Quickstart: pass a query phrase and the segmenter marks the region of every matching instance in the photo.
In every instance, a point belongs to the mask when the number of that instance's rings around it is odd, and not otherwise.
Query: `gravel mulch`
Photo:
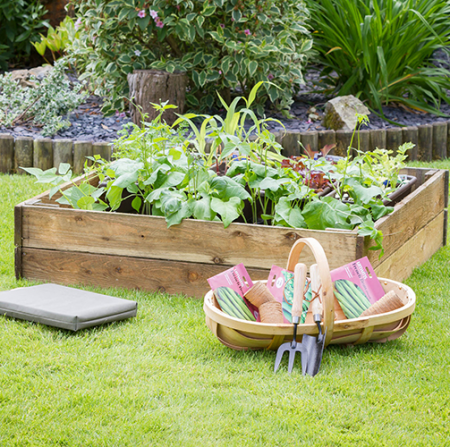
[[[118,136],[117,132],[127,123],[132,121],[127,113],[119,116],[105,117],[101,114],[102,99],[95,96],[89,96],[87,101],[70,114],[69,119],[72,125],[67,129],[60,131],[53,139],[66,139],[100,141],[112,141]],[[306,76],[306,84],[300,93],[295,99],[290,112],[294,119],[287,119],[281,115],[267,110],[267,115],[280,120],[287,130],[301,132],[319,130],[325,130],[320,121],[310,121],[309,114],[311,107],[315,107],[319,116],[322,116],[326,101],[331,98],[311,92],[320,79],[318,69],[311,68]],[[383,110],[387,118],[402,125],[415,126],[441,121],[446,121],[450,118],[440,117],[424,113],[414,113],[399,107],[384,107]],[[36,138],[41,137],[41,129],[34,127],[17,126],[13,128],[6,128],[0,125],[0,133],[9,133],[15,136],[28,136]],[[370,129],[390,128],[395,126],[378,117],[372,113],[369,117],[371,123],[365,128]],[[448,56],[443,52],[439,52],[436,56],[441,62],[435,61],[436,65],[448,68],[450,65]],[[275,131],[283,129],[280,124],[273,122],[269,124],[270,130]],[[450,116],[450,106],[444,103],[440,110]]]

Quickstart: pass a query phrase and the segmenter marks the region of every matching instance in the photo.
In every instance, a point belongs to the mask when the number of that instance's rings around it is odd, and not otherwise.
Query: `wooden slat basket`
[[[401,308],[385,313],[352,319],[346,319],[334,295],[329,266],[324,250],[318,241],[312,238],[302,238],[295,243],[290,252],[286,270],[293,271],[305,246],[309,247],[318,265],[321,283],[320,296],[323,306],[323,329],[328,329],[325,344],[359,344],[367,342],[384,342],[398,338],[405,332],[410,322],[415,306],[416,297],[414,291],[409,287],[394,280],[379,278],[385,292],[394,291],[406,304]],[[293,329],[293,324],[269,324],[238,319],[221,311],[214,296],[213,291],[209,291],[204,298],[204,307],[207,325],[213,334],[225,345],[235,350],[259,349],[276,350],[284,342],[292,339]],[[318,329],[315,323],[298,325],[297,336],[298,342],[303,334],[318,335]]]

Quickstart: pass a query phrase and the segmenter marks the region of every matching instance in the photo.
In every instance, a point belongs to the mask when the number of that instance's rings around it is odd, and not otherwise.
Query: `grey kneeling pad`
[[[114,321],[135,317],[137,312],[137,302],[72,288],[53,284],[45,284],[23,288],[19,288],[4,292],[0,292],[0,315],[31,321],[74,331]]]

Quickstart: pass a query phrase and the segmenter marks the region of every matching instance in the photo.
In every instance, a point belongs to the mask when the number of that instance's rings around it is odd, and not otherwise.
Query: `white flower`
[[[136,51],[135,49],[134,54],[139,57],[141,55],[141,51],[137,50]]]
[[[75,30],[76,30],[77,32],[80,27],[82,23],[82,22],[81,18],[78,18],[74,25]]]

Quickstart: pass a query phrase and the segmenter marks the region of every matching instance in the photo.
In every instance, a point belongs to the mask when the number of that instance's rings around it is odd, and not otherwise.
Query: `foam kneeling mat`
[[[0,292],[0,315],[31,321],[47,325],[74,331],[136,316],[137,312],[137,303],[132,301],[54,284],[46,284],[21,288]]]

